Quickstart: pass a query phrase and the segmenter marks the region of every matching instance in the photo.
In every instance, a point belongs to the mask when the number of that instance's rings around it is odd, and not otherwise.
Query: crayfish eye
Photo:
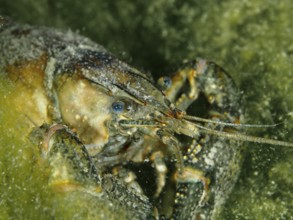
[[[125,103],[121,101],[117,101],[112,104],[112,109],[114,113],[118,114],[122,113],[125,109]]]
[[[172,83],[172,81],[170,77],[164,76],[166,77],[163,77],[159,78],[158,83],[161,89],[165,90],[171,87]]]
[[[163,81],[166,88],[170,88],[172,84],[172,81],[170,77],[163,77]]]

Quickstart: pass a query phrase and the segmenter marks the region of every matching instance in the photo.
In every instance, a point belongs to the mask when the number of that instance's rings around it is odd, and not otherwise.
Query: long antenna
[[[258,137],[245,135],[237,133],[230,133],[221,131],[213,130],[197,124],[193,123],[192,123],[195,127],[199,128],[204,133],[226,138],[231,139],[245,141],[257,143],[267,144],[274,145],[285,146],[289,147],[293,147],[293,143],[282,141],[277,140],[269,139]]]
[[[211,120],[198,117],[195,116],[185,115],[184,114],[183,119],[185,119],[191,121],[204,122],[216,124],[229,126],[232,127],[242,127],[259,128],[263,128],[274,127],[281,124],[281,123],[269,125],[265,125],[259,124],[261,125],[255,124],[242,124],[230,123],[218,121]]]

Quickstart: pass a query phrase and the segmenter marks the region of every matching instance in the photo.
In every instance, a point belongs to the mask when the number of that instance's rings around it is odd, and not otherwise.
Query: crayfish
[[[244,135],[239,130],[244,127],[258,127],[258,125],[241,124],[242,114],[239,93],[230,76],[219,66],[212,62],[202,59],[196,59],[183,65],[178,71],[155,80],[147,73],[141,72],[118,59],[101,46],[84,37],[72,32],[62,32],[51,28],[20,25],[2,17],[0,29],[0,69],[4,79],[15,84],[16,94],[13,101],[21,108],[19,112],[30,126],[26,135],[37,140],[36,144],[40,149],[41,158],[49,163],[51,170],[49,184],[60,191],[69,192],[80,191],[100,200],[112,203],[121,209],[125,209],[128,217],[143,219],[164,217],[175,219],[207,219],[215,217],[235,184],[240,169],[242,148],[241,141],[247,141],[293,147],[292,143]],[[149,173],[151,177],[145,182]]]

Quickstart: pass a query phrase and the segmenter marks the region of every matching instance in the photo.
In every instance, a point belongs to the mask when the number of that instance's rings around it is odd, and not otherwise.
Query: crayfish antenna
[[[184,120],[186,122],[190,125],[192,125],[194,126],[194,130],[196,130],[201,133],[204,133],[217,136],[222,137],[229,139],[242,141],[258,143],[265,144],[276,145],[280,146],[293,147],[293,143],[282,141],[277,140],[269,139],[253,136],[246,135],[239,133],[231,133],[222,131],[214,130],[208,128],[204,126]]]
[[[183,119],[189,120],[187,121],[202,122],[216,124],[232,127],[238,127],[259,128],[266,128],[275,127],[283,123],[271,124],[252,124],[230,123],[219,121],[212,120],[199,117],[187,115],[185,115],[184,114]]]

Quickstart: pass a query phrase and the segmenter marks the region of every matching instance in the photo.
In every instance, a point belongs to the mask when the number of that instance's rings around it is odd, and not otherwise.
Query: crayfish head
[[[111,105],[114,101],[113,97],[106,93],[98,87],[83,79],[76,79],[64,76],[58,80],[59,83],[56,89],[60,114],[63,122],[76,132],[79,138],[87,147],[87,149],[92,156],[99,152],[102,147],[108,142],[109,136],[109,132],[105,122],[111,119]]]
[[[120,135],[125,136],[131,136],[144,125],[148,123],[149,120],[153,121],[155,109],[152,105],[146,104],[134,98],[122,90],[117,89],[110,91],[84,78],[73,77],[69,77],[65,74],[58,77],[55,84],[55,88],[60,114],[63,122],[76,132],[79,138],[85,145],[90,155],[95,155],[100,152],[109,141],[111,137]],[[126,126],[121,126],[123,121],[127,121],[128,124],[136,124],[137,126],[128,127]]]

